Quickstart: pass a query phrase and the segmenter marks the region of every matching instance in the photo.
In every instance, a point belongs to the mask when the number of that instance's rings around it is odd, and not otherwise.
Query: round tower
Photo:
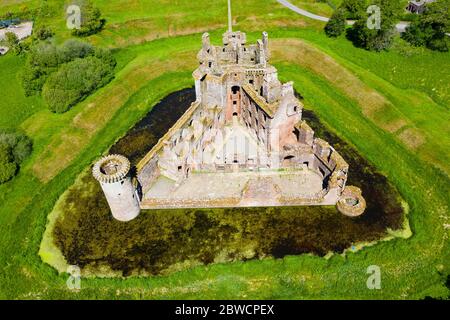
[[[130,168],[130,162],[126,157],[114,154],[102,158],[93,166],[93,176],[99,181],[108,203],[111,211],[114,218],[120,221],[129,221],[137,217],[140,212],[140,207],[138,197],[135,191],[136,189],[133,184],[129,174]]]

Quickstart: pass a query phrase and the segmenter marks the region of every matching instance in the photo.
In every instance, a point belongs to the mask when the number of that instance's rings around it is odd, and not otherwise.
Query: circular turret
[[[102,158],[94,165],[93,170],[93,174],[96,180],[103,183],[111,183],[118,182],[124,179],[127,175],[130,169],[130,163],[128,159],[122,155],[112,154]]]
[[[362,215],[366,208],[366,204],[365,200],[362,196],[362,193],[360,189],[354,186],[346,186],[341,195],[337,203],[337,207],[339,211],[345,215],[352,217],[356,217]]]
[[[113,154],[104,157],[97,161],[92,170],[94,177],[100,184],[107,200],[114,218],[120,221],[129,221],[137,217],[140,211],[140,206],[138,197],[136,191],[129,174],[130,168],[130,163],[128,159],[121,155]]]

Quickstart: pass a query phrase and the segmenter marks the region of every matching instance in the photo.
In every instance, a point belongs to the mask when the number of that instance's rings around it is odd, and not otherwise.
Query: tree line
[[[22,75],[22,82],[25,92],[28,96],[42,93],[42,97],[52,112],[61,113],[65,112],[99,88],[110,82],[114,76],[114,69],[116,62],[110,51],[102,48],[97,48],[87,43],[77,40],[72,39],[67,41],[60,46],[47,42],[40,42],[30,50]]]
[[[405,11],[404,2],[400,0],[344,0],[340,6],[336,9],[324,29],[326,34],[330,37],[337,37],[345,33],[348,39],[352,41],[356,46],[369,50],[378,51],[388,49],[391,45],[396,32],[395,27],[403,16]],[[433,50],[444,51],[448,51],[450,38],[445,34],[450,32],[450,0],[437,0],[438,1],[426,5],[424,13],[419,15],[412,15],[411,22],[402,35],[402,38],[415,46],[425,46]],[[366,23],[371,17],[372,13],[368,13],[368,8],[371,4],[380,7],[380,24],[379,28],[369,28]],[[347,19],[352,19],[356,21],[351,28],[347,28]]]

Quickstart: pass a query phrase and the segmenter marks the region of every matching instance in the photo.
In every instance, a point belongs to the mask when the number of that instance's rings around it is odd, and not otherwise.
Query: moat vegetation
[[[450,94],[448,66],[450,55],[412,46],[397,37],[389,51],[377,53],[356,48],[343,37],[329,40],[323,32],[324,23],[301,17],[272,0],[234,2],[236,28],[247,32],[249,40],[254,42],[264,29],[268,31],[272,50],[278,44],[294,50],[291,56],[279,50],[272,52],[273,60],[283,81],[293,80],[308,109],[312,109],[329,131],[335,133],[371,162],[399,191],[410,207],[409,220],[413,234],[408,240],[396,238],[344,256],[335,255],[328,259],[304,254],[275,259],[258,259],[197,267],[165,276],[122,279],[82,279],[82,290],[76,293],[66,287],[67,273],[57,274],[53,268],[43,263],[38,252],[49,214],[62,194],[73,184],[77,177],[145,115],[153,105],[171,92],[192,86],[192,72],[197,64],[195,55],[200,46],[201,33],[207,31],[219,42],[226,23],[226,2],[196,1],[178,1],[176,5],[161,5],[160,1],[127,1],[127,6],[116,0],[97,0],[96,4],[107,22],[102,32],[84,39],[97,47],[111,47],[117,62],[114,80],[63,114],[50,113],[40,95],[25,97],[20,78],[26,60],[24,56],[7,55],[0,58],[0,84],[2,91],[0,102],[0,127],[24,130],[33,141],[33,153],[22,164],[16,177],[0,186],[0,298],[106,299],[199,299],[278,299],[353,299],[420,299],[426,297],[447,297],[450,254],[449,235],[449,151],[450,135],[448,130]],[[47,26],[55,33],[54,40],[59,45],[72,36],[61,14],[65,1],[27,1],[26,6],[17,1],[5,0],[0,3],[0,15],[9,12],[24,14],[23,18],[35,18],[36,28]],[[382,290],[366,289],[367,267],[374,264],[380,266],[382,273]],[[383,97],[381,106],[373,103],[376,97]],[[313,0],[304,0],[310,3],[311,11],[315,6]]]
[[[281,258],[287,255],[311,253],[323,256],[330,252],[341,253],[355,243],[376,241],[387,235],[387,229],[396,230],[402,227],[403,218],[399,194],[386,179],[353,148],[335,135],[327,131],[312,111],[304,110],[304,117],[314,128],[319,136],[327,139],[349,163],[351,168],[348,183],[362,188],[368,206],[364,215],[356,219],[343,216],[333,207],[314,206],[310,207],[288,207],[209,209],[146,210],[134,221],[123,223],[114,220],[99,185],[89,172],[64,196],[64,201],[58,205],[59,214],[53,232],[53,239],[62,252],[68,263],[88,269],[91,274],[102,274],[102,269],[112,270],[124,275],[147,273],[157,274],[203,264],[269,257]],[[170,95],[153,108],[151,112],[111,148],[110,152],[126,155],[135,165],[181,115],[194,99],[194,89],[188,89]]]

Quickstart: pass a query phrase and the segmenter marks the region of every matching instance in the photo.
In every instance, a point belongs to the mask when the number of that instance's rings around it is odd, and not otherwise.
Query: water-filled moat
[[[325,128],[312,111],[304,110],[303,117],[315,131],[317,136],[326,140],[346,159],[350,166],[348,183],[360,188],[367,202],[365,213],[360,217],[352,218],[342,215],[334,206],[204,209],[145,210],[134,220],[124,223],[113,218],[99,184],[88,171],[66,194],[63,212],[57,219],[53,233],[54,242],[62,252],[68,263],[88,268],[94,273],[107,267],[124,275],[144,273],[158,274],[170,272],[201,264],[263,258],[270,256],[278,258],[288,255],[307,253],[324,255],[330,251],[341,252],[356,242],[377,240],[385,236],[388,228],[395,230],[402,227],[403,213],[398,192],[374,167],[358,154],[355,149]],[[187,89],[171,94],[154,107],[144,118],[111,148],[110,152],[125,155],[134,166],[184,112],[195,98],[194,89]]]

